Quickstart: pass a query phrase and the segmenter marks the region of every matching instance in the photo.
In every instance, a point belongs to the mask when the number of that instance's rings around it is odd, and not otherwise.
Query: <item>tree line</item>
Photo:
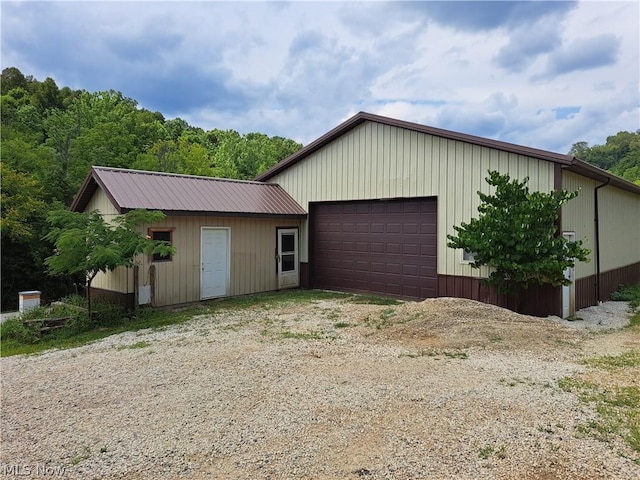
[[[640,129],[635,132],[630,132],[622,131],[612,136],[607,137],[605,145],[595,145],[590,147],[587,142],[582,141],[573,144],[569,154],[623,178],[640,186]]]
[[[72,291],[76,279],[65,277],[53,278],[47,275],[44,259],[52,254],[52,244],[45,238],[51,228],[46,221],[47,216],[52,212],[69,206],[92,165],[230,178],[250,179],[301,148],[300,144],[290,139],[258,133],[241,134],[233,130],[214,129],[207,131],[190,125],[182,119],[165,119],[161,113],[139,108],[137,102],[113,90],[98,92],[60,88],[51,77],[41,81],[23,74],[17,67],[3,69],[0,80],[0,106],[2,114],[0,123],[2,192],[1,203],[2,310],[16,309],[19,290],[42,290],[44,298],[52,299]]]

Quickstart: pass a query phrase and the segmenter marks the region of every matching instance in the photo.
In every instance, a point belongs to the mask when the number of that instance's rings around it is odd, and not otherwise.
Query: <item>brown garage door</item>
[[[311,281],[314,288],[381,294],[416,299],[436,297],[437,255],[437,198],[419,198],[414,199],[316,203],[310,205],[311,237]]]

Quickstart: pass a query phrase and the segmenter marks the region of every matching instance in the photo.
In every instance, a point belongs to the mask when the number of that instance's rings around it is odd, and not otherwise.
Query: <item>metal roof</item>
[[[118,211],[122,213],[139,208],[162,211],[168,215],[204,215],[285,217],[304,218],[308,213],[283,189],[278,185],[259,182],[185,175],[94,166],[91,169],[70,208],[75,211],[83,211],[98,188],[102,189]]]
[[[258,181],[267,181],[277,174],[322,148],[364,122],[369,121],[448,139],[461,141],[467,143],[552,162],[560,165],[560,167],[587,177],[604,182],[640,195],[640,187],[624,179],[589,164],[570,155],[566,155],[486,138],[432,127],[364,112],[360,112],[355,115],[295,153],[281,161],[255,178]]]

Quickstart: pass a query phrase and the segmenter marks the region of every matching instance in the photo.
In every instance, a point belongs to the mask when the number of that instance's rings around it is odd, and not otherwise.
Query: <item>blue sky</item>
[[[578,140],[598,145],[620,130],[640,130],[640,41],[639,36],[640,2],[506,2],[210,2],[23,2],[1,1],[1,68],[14,66],[40,80],[51,76],[59,86],[92,91],[114,89],[138,101],[141,107],[160,112],[168,119],[178,117],[205,129],[220,128],[288,137],[307,144],[360,110],[433,126],[564,153]]]

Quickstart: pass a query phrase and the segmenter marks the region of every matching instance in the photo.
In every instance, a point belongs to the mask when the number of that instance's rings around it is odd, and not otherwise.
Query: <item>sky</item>
[[[41,81],[50,76],[61,87],[91,91],[116,90],[137,101],[140,107],[161,112],[167,120],[178,117],[202,129],[234,129],[241,133],[258,132],[290,138],[306,145],[361,110],[366,112],[566,154],[574,143],[585,140],[589,145],[604,144],[608,135],[640,129],[640,2],[592,1],[562,2],[457,1],[435,2],[188,2],[184,1],[100,2],[1,1],[1,68],[15,67]]]

